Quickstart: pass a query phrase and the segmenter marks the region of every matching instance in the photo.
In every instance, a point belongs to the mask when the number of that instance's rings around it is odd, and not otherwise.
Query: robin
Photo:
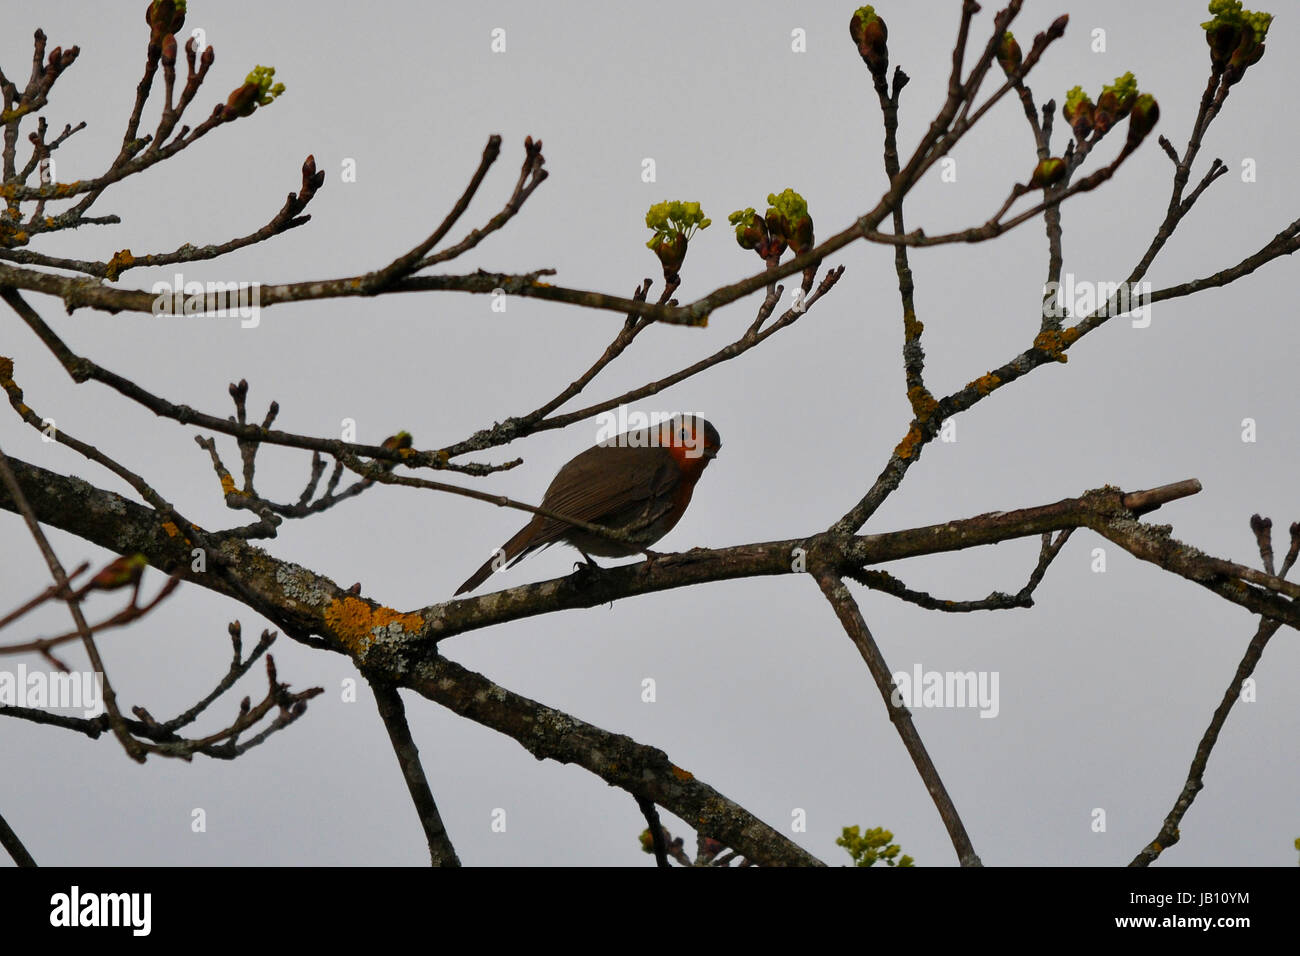
[[[509,567],[530,553],[560,541],[573,545],[593,567],[592,555],[620,557],[641,553],[675,527],[690,502],[696,482],[722,445],[718,431],[700,416],[680,415],[644,429],[624,432],[585,450],[563,466],[545,491],[541,508],[625,533],[635,544],[616,541],[542,515],[534,515],[531,521],[512,537],[456,591],[457,595],[474,590],[498,568]]]

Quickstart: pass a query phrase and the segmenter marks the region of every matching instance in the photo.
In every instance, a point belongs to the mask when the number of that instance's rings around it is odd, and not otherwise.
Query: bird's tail
[[[504,544],[457,589],[455,596],[474,590],[490,577],[494,571],[508,567],[539,546],[534,540],[540,522],[533,521],[529,523]]]

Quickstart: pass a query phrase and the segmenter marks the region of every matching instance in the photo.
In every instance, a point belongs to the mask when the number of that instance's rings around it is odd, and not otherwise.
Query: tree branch
[[[370,679],[370,683],[382,719],[427,840],[432,866],[457,867],[461,864],[442,819],[419,758],[418,749],[411,735],[402,700],[396,687],[382,679]]]
[[[844,629],[863,657],[882,697],[889,716],[935,804],[963,867],[982,866],[958,813],[913,723],[910,712],[895,696],[896,688],[890,671],[856,603],[842,581],[829,569],[814,570],[818,584],[840,621]]]
[[[19,868],[35,868],[37,864],[20,839],[7,822],[0,814],[0,844],[10,855]]]

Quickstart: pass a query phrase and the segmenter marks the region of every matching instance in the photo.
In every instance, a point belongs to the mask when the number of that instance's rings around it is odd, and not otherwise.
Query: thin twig
[[[884,701],[887,712],[938,810],[962,866],[982,866],[981,862],[972,845],[963,823],[914,725],[909,710],[895,699],[896,688],[890,671],[856,603],[840,578],[830,570],[814,571],[820,587],[848,635],[864,659]]]
[[[3,816],[0,814],[0,844],[10,855],[19,868],[35,868],[37,864],[18,836],[13,830]]]
[[[128,733],[117,704],[116,694],[109,679],[92,634],[83,614],[77,594],[72,591],[67,574],[44,534],[29,503],[24,496],[6,455],[0,449],[0,481],[7,489],[42,554],[75,623],[93,670],[99,674],[102,681],[102,697],[113,730],[128,756],[139,762],[145,762],[145,749]]]
[[[1182,789],[1156,837],[1140,851],[1130,863],[1130,867],[1146,867],[1155,861],[1163,851],[1179,841],[1181,821],[1204,785],[1203,778],[1213,748],[1232,708],[1241,695],[1243,682],[1252,674],[1269,640],[1282,626],[1280,622],[1273,620],[1261,620],[1258,627],[1222,697],[1199,743]]]
[[[406,719],[404,706],[396,687],[381,680],[370,680],[371,686],[382,719],[427,840],[432,865],[457,867],[461,865],[442,819],[419,758],[419,754]]]
[[[657,867],[669,868],[668,855],[668,847],[665,837],[665,832],[660,821],[658,811],[652,799],[639,795],[634,795],[639,808],[646,820],[651,839]]]

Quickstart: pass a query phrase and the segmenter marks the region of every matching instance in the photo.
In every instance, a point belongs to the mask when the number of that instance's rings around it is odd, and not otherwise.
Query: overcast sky
[[[187,279],[280,282],[352,275],[382,266],[427,236],[461,192],[492,132],[504,136],[502,156],[455,236],[493,216],[514,186],[526,134],[542,138],[550,176],[511,225],[446,271],[558,269],[557,283],[625,295],[658,271],[643,216],[660,199],[699,200],[715,224],[692,241],[678,298],[686,302],[757,270],[760,260],[734,243],[725,216],[791,186],[805,197],[822,238],[872,207],[885,188],[877,98],[847,30],[852,3],[319,3],[311,5],[192,0],[185,30],[202,27],[217,59],[188,119],[196,123],[258,64],[274,65],[288,91],[271,106],[110,190],[95,207],[124,221],[42,239],[33,249],[94,260],[222,241],[262,226],[298,186],[308,153],[327,174],[307,227],[185,272]],[[985,864],[1121,865],[1155,836],[1256,623],[1249,614],[1080,530],[1048,573],[1032,610],[942,616],[851,586],[891,668],[998,673],[999,711],[915,708],[915,721]],[[919,865],[954,865],[954,851],[861,659],[811,578],[792,576],[693,587],[476,631],[442,644],[445,655],[522,694],[653,746],[827,862],[849,861],[833,842],[844,825],[885,826]],[[1116,319],[1068,353],[956,419],[956,442],[933,444],[866,529],[873,533],[1052,502],[1109,483],[1128,491],[1198,477],[1205,490],[1151,516],[1203,551],[1258,566],[1249,515],[1272,516],[1280,555],[1298,502],[1293,261],[1283,258],[1233,286],[1154,306],[1149,328]],[[229,415],[228,383],[247,377],[251,416],[278,400],[282,429],[336,438],[348,418],[366,443],[406,428],[428,450],[544,403],[590,365],[623,322],[617,314],[511,299],[503,315],[483,296],[440,293],[274,306],[253,330],[233,322],[63,311],[56,299],[27,297],[74,349],[174,401]],[[274,650],[281,680],[327,689],[298,724],[235,762],[128,761],[116,744],[10,719],[0,729],[0,810],[42,864],[424,864],[428,851],[372,699],[341,700],[351,664],[282,639]],[[830,525],[862,495],[908,427],[892,250],[857,242],[826,260],[848,270],[832,294],[762,347],[636,407],[702,412],[725,444],[661,551],[807,536]],[[465,864],[647,865],[636,801],[582,769],[535,760],[515,742],[408,694],[408,718],[451,837]],[[441,601],[524,521],[519,514],[457,497],[383,486],[309,521],[287,521],[266,548],[403,611]],[[1217,155],[1228,164],[1149,272],[1155,289],[1211,274],[1255,251],[1300,213],[1293,171],[1300,138],[1282,110],[1297,79],[1295,19],[1283,9],[1256,64],[1207,134],[1193,183]],[[1256,701],[1235,707],[1167,864],[1294,865],[1300,779],[1296,633],[1283,628],[1259,664]],[[1209,69],[1201,3],[1029,0],[1014,28],[1023,45],[1064,11],[1071,26],[1030,79],[1040,102],[1081,84],[1092,93],[1128,69],[1160,100],[1160,131],[1183,149]],[[944,395],[1024,350],[1036,334],[1046,252],[1041,220],[991,243],[926,249],[912,256],[931,389]],[[144,58],[143,5],[47,1],[12,12],[0,40],[0,65],[22,81],[34,27],[82,51],[44,111],[52,128],[89,123],[55,155],[62,182],[96,176],[116,153]],[[0,317],[0,345],[34,409],[143,474],[163,496],[209,529],[237,525],[193,429],[162,420],[97,384],[75,385],[13,314]],[[229,661],[228,620],[241,619],[249,648],[266,622],[238,604],[189,584],[145,621],[99,642],[120,699],[170,717],[210,691]],[[1117,281],[1137,262],[1165,211],[1173,167],[1152,137],[1109,184],[1064,206],[1065,269],[1083,281]],[[1021,105],[1009,97],[955,150],[955,183],[932,170],[908,200],[907,224],[934,234],[983,222],[1036,161]],[[898,135],[906,158],[942,102],[960,2],[885,3],[891,61],[909,72]],[[663,376],[734,340],[752,320],[760,294],[713,313],[708,329],[653,327],[585,392],[583,405]],[[1038,555],[1036,539],[889,566],[911,586],[959,600],[1022,587]],[[558,466],[595,440],[590,421],[480,456],[526,463],[477,486],[536,504]],[[42,560],[18,518],[0,513],[0,614],[49,584]],[[6,454],[134,496],[118,480],[3,413],[0,440]],[[310,456],[271,448],[260,455],[259,492],[296,501]],[[567,573],[577,552],[555,547],[488,582],[499,588]],[[243,693],[259,699],[266,683],[257,668],[200,728],[225,726]],[[66,609],[53,608],[4,633],[7,640],[65,630]],[[50,532],[65,565],[111,557],[85,541]],[[147,289],[176,269],[130,271],[120,285]],[[663,821],[693,849],[693,833],[668,813]],[[974,27],[981,45],[991,29],[991,2]],[[1122,131],[1097,149],[1103,163],[1122,145]]]

